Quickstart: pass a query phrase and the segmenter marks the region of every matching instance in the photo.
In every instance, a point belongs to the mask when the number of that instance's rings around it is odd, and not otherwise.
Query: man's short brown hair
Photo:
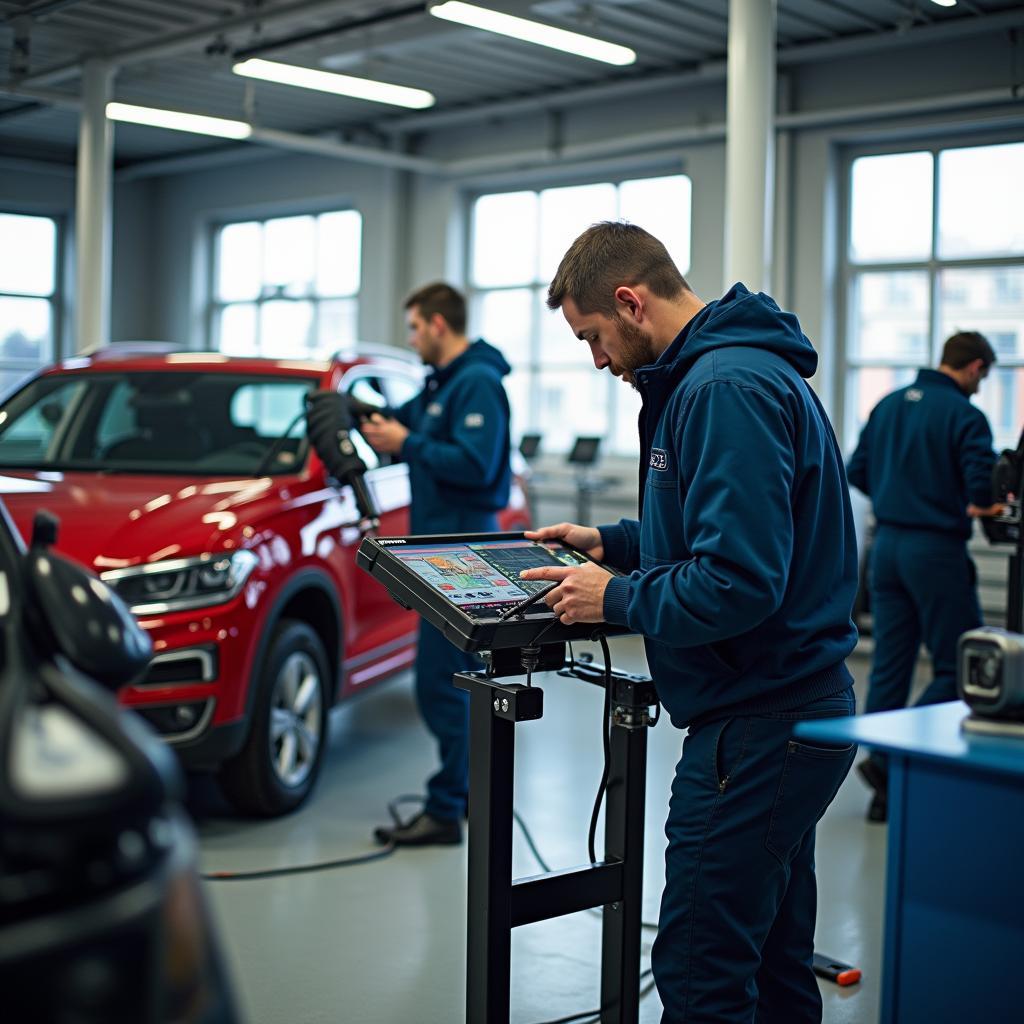
[[[409,295],[404,304],[404,309],[408,310],[415,306],[424,319],[429,321],[435,314],[439,314],[447,323],[453,332],[460,335],[465,333],[467,320],[465,297],[447,283],[437,282],[422,287]]]
[[[547,304],[550,309],[559,309],[567,298],[571,299],[583,314],[598,313],[610,317],[616,314],[615,288],[645,284],[657,297],[674,299],[684,290],[691,290],[662,243],[644,229],[630,223],[605,221],[594,224],[577,237],[563,257],[548,290]]]
[[[940,363],[953,369],[961,369],[977,359],[981,359],[987,368],[996,361],[996,354],[988,341],[981,333],[974,331],[960,331],[948,338],[944,345]]]

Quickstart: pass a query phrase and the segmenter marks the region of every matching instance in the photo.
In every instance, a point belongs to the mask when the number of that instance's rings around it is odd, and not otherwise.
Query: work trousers
[[[814,857],[815,827],[853,764],[855,745],[834,746],[794,739],[791,732],[796,721],[853,715],[854,701],[852,687],[835,696],[821,699],[789,712],[733,717],[710,722],[688,733],[677,766],[667,822],[666,877],[658,933],[651,956],[654,975],[664,1008],[663,1024],[819,1024],[823,1007],[812,966],[817,896]]]
[[[923,641],[932,659],[933,679],[917,701],[918,706],[956,700],[956,659],[958,638],[963,632],[980,626],[982,621],[976,588],[976,571],[963,539],[942,533],[883,526],[878,527],[871,555],[869,586],[873,624],[874,655],[865,710],[868,714],[906,707],[920,647]],[[872,752],[872,759],[885,768],[885,755]]]

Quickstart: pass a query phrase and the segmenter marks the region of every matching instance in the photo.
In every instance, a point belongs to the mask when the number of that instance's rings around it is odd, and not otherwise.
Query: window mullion
[[[937,365],[941,343],[939,336],[939,312],[938,277],[940,266],[938,256],[939,218],[939,149],[932,149],[932,213],[931,254],[929,270],[929,335],[932,343],[929,348],[931,355],[930,365]]]

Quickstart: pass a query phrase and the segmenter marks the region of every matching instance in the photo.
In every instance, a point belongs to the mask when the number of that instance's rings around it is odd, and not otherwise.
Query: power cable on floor
[[[387,844],[381,849],[366,854],[303,865],[298,865],[247,871],[219,871],[199,874],[202,879],[212,881],[243,880],[252,880],[279,877],[361,865],[384,859],[392,855],[398,847],[392,842]],[[389,802],[388,811],[396,827],[405,826],[396,808],[401,804],[413,802],[423,803],[423,797],[416,795],[403,795]]]

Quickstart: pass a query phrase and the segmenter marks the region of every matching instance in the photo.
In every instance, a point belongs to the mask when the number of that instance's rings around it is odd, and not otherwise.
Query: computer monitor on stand
[[[529,462],[538,456],[541,447],[542,435],[534,433],[522,435],[519,445],[519,451],[523,458]]]
[[[600,454],[601,438],[596,436],[578,436],[567,458],[567,463],[576,469],[576,521],[583,525],[591,525],[592,505],[593,495],[607,487],[609,481],[594,474],[593,469],[599,459]]]

